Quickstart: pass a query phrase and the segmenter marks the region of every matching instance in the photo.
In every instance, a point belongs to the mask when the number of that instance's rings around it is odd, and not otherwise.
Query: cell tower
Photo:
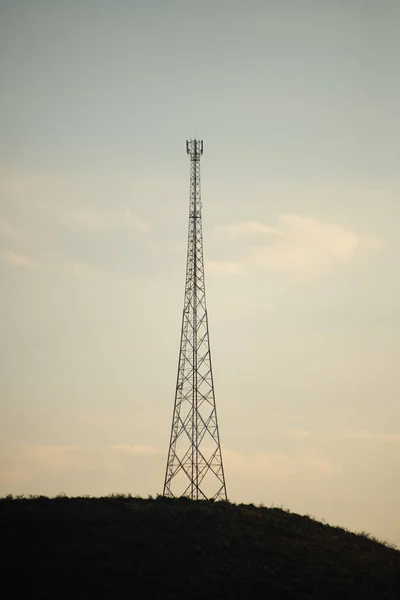
[[[186,142],[186,148],[190,158],[190,195],[188,241],[185,292],[177,379],[172,424],[163,495],[170,497],[188,497],[192,499],[206,499],[227,500],[227,495],[218,426],[210,349],[204,273],[200,173],[200,159],[203,153],[203,141],[191,140]]]

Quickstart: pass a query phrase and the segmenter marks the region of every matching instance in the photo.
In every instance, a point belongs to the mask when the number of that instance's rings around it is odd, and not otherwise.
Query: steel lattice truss
[[[185,294],[179,359],[172,427],[163,494],[170,497],[186,496],[192,499],[227,499],[215,400],[210,349],[204,273],[200,175],[200,158],[203,153],[203,141],[191,140],[186,143],[190,161],[190,198],[188,243]]]

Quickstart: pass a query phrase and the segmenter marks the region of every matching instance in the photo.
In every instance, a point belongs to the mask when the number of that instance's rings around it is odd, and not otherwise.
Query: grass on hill
[[[247,598],[322,600],[340,599],[375,600],[400,598],[400,553],[395,547],[381,543],[365,534],[358,534],[280,509],[222,502],[158,498],[143,499],[120,495],[100,498],[34,497],[0,498],[0,529],[4,556],[1,588],[6,598],[100,598],[198,599]]]

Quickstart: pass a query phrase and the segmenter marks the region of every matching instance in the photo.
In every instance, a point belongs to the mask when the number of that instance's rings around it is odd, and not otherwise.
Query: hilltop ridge
[[[143,595],[147,598],[256,598],[262,595],[269,599],[392,599],[400,599],[400,551],[363,534],[356,534],[281,509],[231,504],[227,502],[194,501],[183,499],[145,499],[122,496],[69,498],[61,496],[53,499],[42,497],[13,499],[9,497],[0,499],[0,524],[5,555],[2,588],[8,599],[20,595],[31,598],[123,598]]]

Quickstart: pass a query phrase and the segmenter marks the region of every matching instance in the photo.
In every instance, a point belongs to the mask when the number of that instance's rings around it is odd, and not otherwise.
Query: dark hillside
[[[50,499],[42,497],[31,499],[0,499],[1,546],[4,552],[1,586],[4,598],[65,598],[74,599],[115,598],[178,599],[249,598],[322,600],[339,599],[400,599],[400,552],[362,535],[353,534],[280,509],[187,500],[145,499],[118,497],[94,498],[60,498]]]

